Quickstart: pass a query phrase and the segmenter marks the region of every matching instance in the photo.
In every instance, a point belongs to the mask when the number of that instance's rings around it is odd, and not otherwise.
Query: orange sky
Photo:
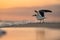
[[[55,4],[60,4],[60,1],[59,0],[0,0],[0,9],[4,9],[4,8],[12,8],[13,9],[14,7],[17,7],[18,8],[19,7],[20,8],[20,7],[35,7],[38,6],[38,7],[41,7],[41,6],[44,7],[44,6],[48,6],[48,5],[55,5]],[[15,13],[12,12],[12,15],[9,15],[9,11],[7,10],[6,12],[5,10],[0,10],[0,20],[26,20],[29,19],[29,20],[35,20],[34,17],[32,17],[32,15],[29,16],[24,16],[24,14],[26,14],[29,15],[29,13],[32,13],[32,11],[35,11],[31,9],[32,10],[31,12],[29,11],[30,9],[28,10],[28,9],[26,11],[23,8],[22,13],[19,13],[19,14],[17,13],[18,15],[16,15]],[[21,12],[21,9],[17,11]],[[14,10],[10,10],[10,11],[14,11],[15,9]],[[28,12],[26,12],[28,10]],[[21,16],[23,14],[23,16]],[[52,19],[51,17],[50,19]],[[2,14],[4,14],[2,15]],[[27,17],[29,17],[27,18]],[[28,13],[29,12],[29,13]],[[11,14],[11,13],[10,13]],[[27,13],[28,13],[28,14]],[[20,14],[20,15],[19,15]],[[18,15],[19,15],[19,16]]]
[[[29,7],[36,6],[40,6],[51,5],[56,4],[60,4],[59,0],[0,0],[0,8],[4,8],[17,7]]]

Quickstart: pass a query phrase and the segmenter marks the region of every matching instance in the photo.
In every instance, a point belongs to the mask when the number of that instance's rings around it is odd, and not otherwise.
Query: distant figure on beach
[[[36,16],[37,20],[40,20],[40,24],[43,19],[43,24],[44,22],[45,17],[44,12],[53,12],[50,10],[35,10],[35,13],[38,13],[32,16]]]

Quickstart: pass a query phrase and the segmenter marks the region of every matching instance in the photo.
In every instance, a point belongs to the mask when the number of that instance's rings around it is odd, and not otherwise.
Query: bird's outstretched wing
[[[47,12],[53,12],[50,10],[40,10],[38,11]]]

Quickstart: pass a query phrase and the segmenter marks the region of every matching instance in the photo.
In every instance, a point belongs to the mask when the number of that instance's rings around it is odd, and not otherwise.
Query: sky
[[[0,0],[0,8],[5,8],[18,7],[28,7],[39,6],[43,6],[56,4],[60,4],[59,0]]]
[[[60,0],[0,0],[0,20],[19,20],[20,21],[20,20],[33,20],[33,21],[37,19],[35,17],[32,17],[32,16],[34,12],[33,12],[35,9],[38,9],[38,7],[41,7],[41,8],[39,8],[40,10],[42,7],[46,7],[46,6],[52,6],[52,5],[60,5]],[[60,20],[58,17],[58,16],[56,17],[56,16],[53,16],[53,18],[52,17],[47,18],[47,19],[54,21],[55,19],[56,18],[56,21]],[[58,13],[57,11],[60,10],[57,6],[52,7],[51,10],[56,10],[55,12]],[[60,16],[60,14],[58,14]],[[60,13],[60,11],[59,12]],[[37,7],[37,8],[36,7]],[[52,19],[53,19],[53,20]]]

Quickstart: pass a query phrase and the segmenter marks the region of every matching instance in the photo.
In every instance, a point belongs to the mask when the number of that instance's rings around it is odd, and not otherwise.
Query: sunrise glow
[[[0,8],[4,8],[17,7],[27,7],[40,6],[51,5],[60,3],[58,0],[0,0]]]

